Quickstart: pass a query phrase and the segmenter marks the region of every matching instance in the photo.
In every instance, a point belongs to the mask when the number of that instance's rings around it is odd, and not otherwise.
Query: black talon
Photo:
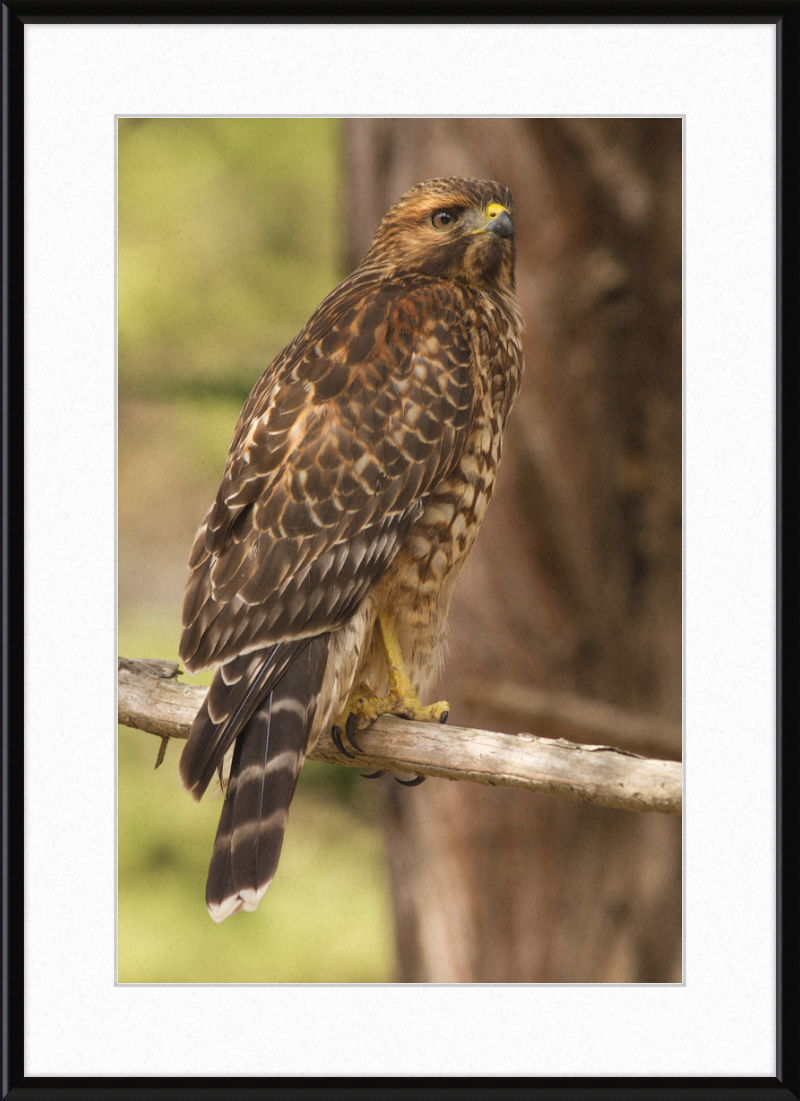
[[[340,726],[334,725],[331,729],[331,738],[338,751],[350,759],[355,759],[354,755],[349,752],[344,746],[342,739]]]
[[[379,770],[369,774],[359,774],[362,778],[369,779],[373,779],[381,777],[386,774],[386,770]]]
[[[449,710],[445,710],[441,715],[439,721],[440,724],[446,724],[449,717]]]
[[[349,741],[357,751],[363,754],[364,752],[360,745],[358,743],[355,736],[356,726],[356,716],[354,712],[351,712],[348,717],[346,724],[346,733]]]
[[[423,775],[418,775],[415,779],[407,781],[406,780],[402,780],[395,776],[395,781],[402,785],[411,787],[420,785],[427,778]]]

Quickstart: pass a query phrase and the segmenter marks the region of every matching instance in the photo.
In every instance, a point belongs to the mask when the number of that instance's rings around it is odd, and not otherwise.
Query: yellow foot
[[[341,730],[345,729],[349,740],[359,749],[354,739],[355,730],[367,728],[379,715],[389,714],[411,720],[445,723],[449,717],[450,705],[444,700],[426,706],[421,703],[412,685],[404,663],[393,619],[382,611],[378,617],[388,672],[389,690],[385,696],[379,697],[365,684],[359,685],[352,693],[344,710],[332,728],[333,739],[339,749],[349,756],[341,743]]]
[[[431,722],[446,722],[450,708],[446,700],[425,706],[421,703],[410,682],[400,685],[392,682],[391,675],[389,691],[384,697],[377,696],[368,686],[362,683],[352,694],[345,709],[337,721],[339,727],[358,730],[365,728],[381,715],[389,714],[411,720]]]

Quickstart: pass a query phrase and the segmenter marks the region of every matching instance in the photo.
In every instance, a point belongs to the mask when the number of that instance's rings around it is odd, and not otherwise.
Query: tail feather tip
[[[222,923],[226,918],[242,911],[249,912],[254,912],[258,907],[271,882],[271,878],[267,883],[257,889],[245,888],[225,898],[218,902],[207,900],[207,908],[210,916],[215,923]]]
[[[187,792],[197,803],[201,800],[206,787],[201,787],[197,777],[184,765],[181,759],[178,771],[179,781],[183,790]]]

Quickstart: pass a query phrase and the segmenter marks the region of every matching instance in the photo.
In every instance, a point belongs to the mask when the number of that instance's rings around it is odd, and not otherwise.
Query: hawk
[[[419,702],[439,673],[453,583],[475,540],[495,484],[504,430],[523,370],[520,315],[515,295],[512,202],[509,190],[496,182],[444,177],[419,184],[406,193],[385,216],[363,261],[324,301],[257,382],[238,419],[219,491],[194,540],[184,601],[180,655],[190,673],[216,665],[212,685],[194,722],[178,768],[183,786],[199,801],[233,746],[229,777],[208,875],[206,903],[213,920],[257,908],[276,871],[289,807],[304,758],[325,731],[343,751],[342,726],[351,738],[382,713],[427,721],[446,721],[449,704]]]

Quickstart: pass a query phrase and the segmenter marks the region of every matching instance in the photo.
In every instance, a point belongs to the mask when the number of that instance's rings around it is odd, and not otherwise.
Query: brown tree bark
[[[351,199],[353,260],[361,258],[384,211],[412,184],[433,176],[458,175],[498,179],[514,192],[519,299],[526,322],[526,373],[506,438],[498,487],[478,542],[457,584],[451,613],[452,649],[441,690],[458,725],[556,737],[574,734],[557,716],[534,724],[497,698],[492,686],[504,681],[565,692],[673,721],[681,719],[681,121],[674,119],[356,119],[347,124],[346,143]],[[428,982],[675,982],[681,978],[681,837],[679,820],[554,800],[549,796],[431,780],[417,789],[387,784],[387,840],[396,910],[400,981]]]

